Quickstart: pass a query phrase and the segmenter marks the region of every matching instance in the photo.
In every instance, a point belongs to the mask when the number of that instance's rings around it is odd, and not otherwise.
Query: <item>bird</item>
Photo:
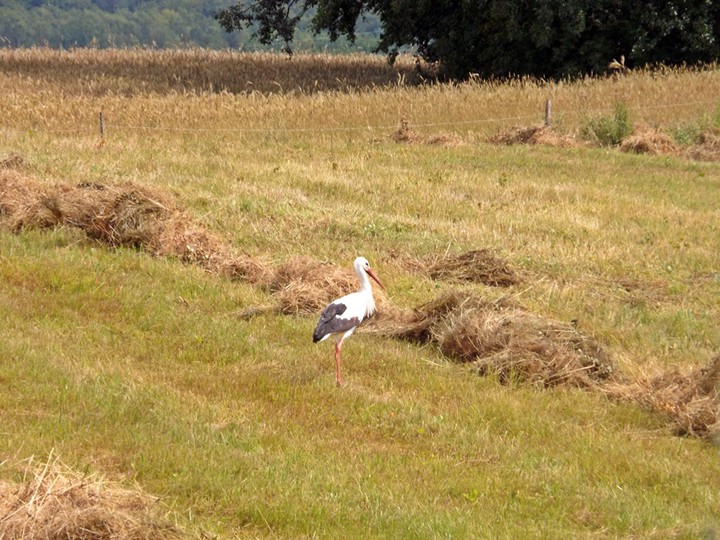
[[[336,378],[337,386],[341,386],[340,361],[340,354],[343,343],[356,329],[365,318],[371,316],[375,311],[375,305],[369,276],[384,290],[384,286],[371,268],[367,259],[363,257],[357,257],[353,263],[353,269],[360,283],[360,289],[356,292],[344,296],[333,301],[323,310],[313,334],[313,343],[323,341],[331,336],[335,336],[336,342],[335,350]]]

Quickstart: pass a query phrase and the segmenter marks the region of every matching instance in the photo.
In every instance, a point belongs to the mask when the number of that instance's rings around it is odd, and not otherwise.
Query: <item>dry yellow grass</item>
[[[391,68],[383,57],[307,55],[285,56],[266,53],[195,51],[6,49],[0,49],[0,82],[3,86],[1,127],[13,130],[66,130],[97,135],[99,111],[105,111],[108,138],[123,135],[143,136],[165,130],[212,129],[242,136],[277,135],[292,130],[309,130],[308,135],[347,139],[385,132],[389,136],[403,117],[415,136],[441,135],[448,140],[455,134],[471,141],[473,133],[488,136],[514,126],[534,124],[543,119],[545,99],[553,100],[553,125],[571,134],[593,113],[610,110],[618,101],[627,105],[633,122],[666,126],[713,111],[720,95],[720,71],[713,66],[703,70],[634,71],[626,76],[540,83],[529,78],[506,81],[474,81],[453,85],[418,85],[413,59],[402,58]],[[365,89],[361,94],[346,90]]]
[[[30,458],[24,468],[24,480],[19,483],[0,481],[0,538],[7,539],[139,540],[167,540],[183,538],[187,536],[163,516],[157,498],[146,493],[138,487],[131,489],[108,480],[97,474],[81,474],[51,456],[46,463],[35,463]],[[8,466],[6,461],[0,465]]]
[[[302,53],[289,56],[283,54],[259,52],[216,51],[201,49],[169,50],[139,49],[84,49],[62,50],[38,47],[26,49],[3,48],[0,52],[0,71],[7,74],[19,75],[45,87],[61,86],[65,92],[90,96],[113,94],[125,97],[150,93],[231,93],[296,94],[354,90],[417,83],[421,77],[410,57],[401,57],[392,65],[381,55],[357,54],[339,55]]]

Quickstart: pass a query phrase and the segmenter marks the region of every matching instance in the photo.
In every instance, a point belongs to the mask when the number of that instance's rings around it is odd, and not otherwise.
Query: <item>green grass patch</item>
[[[506,385],[448,361],[435,349],[358,332],[343,347],[345,388],[335,388],[332,343],[311,344],[315,316],[261,315],[246,321],[238,316],[244,309],[273,302],[263,289],[213,276],[199,268],[132,249],[107,249],[70,228],[47,231],[0,232],[0,460],[55,454],[78,471],[98,471],[130,486],[134,481],[160,498],[190,535],[229,538],[381,537],[385,538],[651,536],[701,537],[718,533],[720,469],[717,444],[671,435],[663,417],[580,390],[535,388],[516,381]],[[428,121],[442,121],[431,112],[448,103],[454,119],[473,118],[489,99],[538,104],[535,86],[489,88],[469,85],[308,96],[195,95],[81,96],[40,95],[17,81],[23,91],[0,90],[13,115],[4,116],[0,155],[18,152],[27,162],[21,172],[46,181],[117,183],[130,179],[168,193],[189,216],[238,250],[279,264],[298,254],[347,266],[357,254],[368,257],[397,305],[411,308],[454,286],[414,270],[427,256],[488,248],[520,273],[521,283],[505,289],[467,283],[458,286],[492,300],[506,294],[532,313],[576,325],[601,343],[627,375],[703,365],[720,350],[720,222],[717,215],[719,165],[591,148],[500,147],[482,143],[482,131],[468,133],[466,146],[401,145],[373,131],[242,133],[217,131],[221,118],[255,129],[270,124],[394,125],[407,110]],[[96,136],[49,132],[49,126],[67,127],[66,112],[98,108],[129,123],[150,116],[204,131],[110,131],[102,148]],[[712,73],[700,73],[682,83],[701,92],[714,88]],[[652,85],[658,103],[673,101],[675,90]],[[22,473],[7,462],[0,470],[1,478],[19,480]],[[580,89],[601,102],[603,87],[587,83]],[[687,110],[672,121],[691,123],[699,118]],[[556,91],[566,97],[580,91],[561,86]],[[609,133],[626,122],[612,116]],[[42,98],[50,105],[41,110],[32,102]]]

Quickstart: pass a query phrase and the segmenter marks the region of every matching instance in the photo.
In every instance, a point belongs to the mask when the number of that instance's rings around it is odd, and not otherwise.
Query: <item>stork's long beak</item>
[[[384,290],[385,290],[385,288],[376,275],[373,271],[373,270],[369,268],[368,267],[366,271],[372,279]]]

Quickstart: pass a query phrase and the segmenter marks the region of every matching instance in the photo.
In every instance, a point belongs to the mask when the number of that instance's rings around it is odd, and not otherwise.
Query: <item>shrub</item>
[[[625,104],[619,103],[615,105],[612,115],[607,115],[591,118],[583,128],[582,133],[583,137],[587,139],[598,143],[604,146],[616,146],[620,144],[623,139],[631,134],[632,130],[632,126],[630,122],[628,110]]]

